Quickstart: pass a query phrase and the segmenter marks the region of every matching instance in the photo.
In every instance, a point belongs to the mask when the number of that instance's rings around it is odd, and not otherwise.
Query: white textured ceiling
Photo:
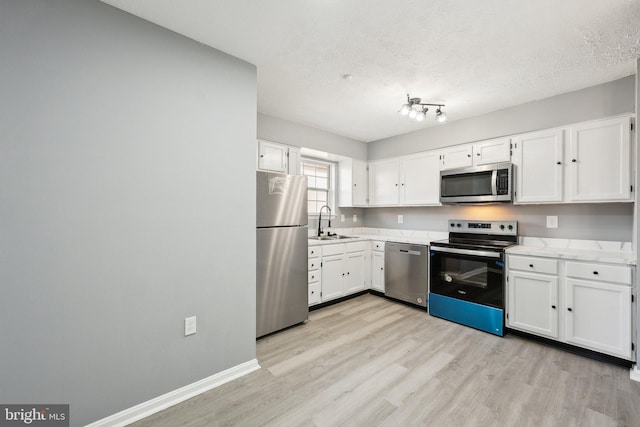
[[[443,102],[451,121],[484,113],[617,79],[635,73],[635,61],[640,55],[640,0],[429,0],[102,0],[109,4],[254,64],[258,66],[258,108],[260,112],[367,142],[435,125],[431,111],[424,123],[412,122],[396,113],[408,93],[427,102]],[[346,72],[354,76],[349,81],[342,78]]]

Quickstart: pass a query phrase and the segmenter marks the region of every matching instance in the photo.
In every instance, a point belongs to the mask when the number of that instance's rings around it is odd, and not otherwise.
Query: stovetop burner
[[[480,221],[458,220],[449,220],[449,227],[450,230],[449,239],[431,242],[431,246],[449,247],[465,249],[472,249],[502,251],[507,248],[517,244],[517,221]]]

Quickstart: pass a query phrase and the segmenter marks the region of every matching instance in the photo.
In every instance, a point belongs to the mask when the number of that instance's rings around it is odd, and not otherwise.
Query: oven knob
[[[462,226],[460,225],[462,224],[458,223],[455,225],[459,228]]]
[[[500,226],[501,231],[502,230],[506,229],[505,228],[505,227],[502,223]]]
[[[455,224],[453,223],[451,223],[451,227],[455,227]]]
[[[509,230],[513,230],[513,226],[511,225],[509,225],[508,228]]]

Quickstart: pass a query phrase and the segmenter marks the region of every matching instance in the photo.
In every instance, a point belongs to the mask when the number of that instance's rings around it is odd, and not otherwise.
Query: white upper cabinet
[[[498,138],[480,142],[473,144],[473,164],[478,166],[495,163],[507,162],[511,161],[511,142],[509,137],[504,138]]]
[[[285,173],[288,173],[288,166],[287,159],[288,147],[280,144],[259,140],[258,143],[258,169],[262,170]]]
[[[262,140],[258,140],[258,150],[257,169],[272,172],[277,172],[294,175],[298,175],[300,166],[300,157],[301,149],[298,147],[294,147],[286,145]]]
[[[369,206],[426,205],[439,205],[439,173],[440,153],[436,151],[430,151],[412,155],[369,163]]]
[[[338,169],[338,180],[339,184],[338,193],[338,203],[340,207],[367,206],[367,197],[368,179],[367,164],[363,161],[348,159],[339,162]]]
[[[440,169],[442,170],[459,168],[464,167],[468,167],[473,165],[473,146],[470,144],[452,147],[442,150],[440,155],[441,159]]]
[[[288,160],[287,170],[288,175],[300,175],[301,150],[301,148],[297,147],[288,147],[287,162]]]
[[[478,166],[495,163],[507,162],[511,161],[511,146],[509,137],[502,137],[470,144],[465,144],[441,150],[441,158],[440,169],[443,170],[474,166]]]
[[[516,166],[516,186],[515,203],[601,202],[620,201],[632,201],[631,181],[630,116],[577,124],[566,128],[553,129],[513,136],[514,152],[513,161]]]
[[[526,203],[561,202],[563,198],[563,176],[564,130],[556,129],[519,135],[513,138],[514,150],[513,161],[515,165],[516,184],[515,203]]]
[[[401,158],[400,169],[400,203],[404,205],[439,205],[439,162],[440,160],[438,152],[425,152],[419,154]]]
[[[602,120],[575,125],[570,128],[569,157],[570,181],[570,189],[569,198],[574,201],[631,200],[630,177],[630,117],[622,117],[606,120]]]
[[[376,161],[369,163],[369,206],[399,205],[399,169],[400,161],[396,158],[386,160]]]

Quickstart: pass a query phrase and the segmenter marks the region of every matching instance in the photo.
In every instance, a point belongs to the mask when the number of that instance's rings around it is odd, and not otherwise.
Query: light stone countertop
[[[428,245],[433,241],[447,239],[449,234],[446,232],[436,232],[417,230],[382,229],[363,227],[361,228],[334,228],[330,229],[331,233],[348,236],[354,236],[350,239],[330,240],[320,240],[308,239],[309,246],[313,246],[340,243],[347,243],[357,241],[388,241]],[[310,232],[310,236],[315,235],[315,232]],[[325,228],[325,232],[329,230]]]
[[[537,238],[531,237],[521,237],[519,245],[508,248],[505,252],[509,255],[523,255],[553,258],[568,260],[600,262],[605,263],[628,265],[636,265],[637,261],[637,256],[632,250],[631,242],[600,241],[569,239]]]
[[[600,241],[569,239],[539,238],[532,237],[520,237],[519,245],[511,247],[506,250],[506,254],[536,256],[569,260],[598,262],[625,265],[636,265],[637,259],[630,242]],[[382,229],[364,227],[360,228],[334,228],[329,230],[333,233],[354,237],[350,239],[334,240],[317,240],[309,239],[309,246],[343,243],[358,241],[388,241],[428,245],[433,241],[448,239],[448,232],[442,232],[415,230]],[[309,235],[315,235],[311,230]]]

